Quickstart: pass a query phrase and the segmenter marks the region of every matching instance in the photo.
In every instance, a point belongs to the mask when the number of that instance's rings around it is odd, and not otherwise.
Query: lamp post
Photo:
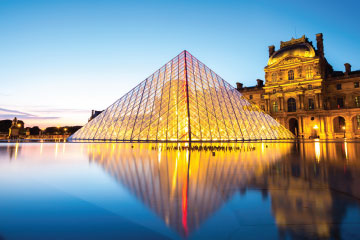
[[[344,140],[345,138],[345,129],[346,129],[344,125],[342,128],[344,132]]]
[[[64,128],[64,138],[65,140],[65,136],[67,132],[67,128]]]

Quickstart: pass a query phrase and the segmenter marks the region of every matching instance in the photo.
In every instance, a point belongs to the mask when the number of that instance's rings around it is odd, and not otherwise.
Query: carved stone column
[[[326,123],[326,134],[328,139],[333,139],[333,122],[331,121],[331,117],[325,117]]]
[[[315,96],[316,102],[316,109],[322,108],[321,107],[320,98],[320,94],[318,93],[317,92]]]
[[[279,111],[282,111],[283,110],[283,106],[281,98],[282,97],[278,97],[279,107]]]
[[[325,139],[326,137],[326,121],[325,117],[320,116],[322,117],[319,118],[320,122],[320,131],[319,135],[321,139]]]
[[[351,116],[345,118],[346,130],[345,129],[346,138],[353,138],[354,136],[353,122],[352,121]]]
[[[321,95],[319,92],[319,99],[320,107],[318,108],[323,109],[323,100]]]
[[[297,107],[299,110],[302,109],[302,103],[301,105],[302,100],[302,96],[301,98],[302,94],[301,96],[300,94],[296,96],[298,96],[298,100],[297,103],[298,101]]]
[[[301,97],[301,101],[300,103],[301,105],[301,109],[304,109],[304,101],[305,97],[302,93]]]
[[[269,112],[269,99],[266,99],[265,102],[265,111],[268,112]]]

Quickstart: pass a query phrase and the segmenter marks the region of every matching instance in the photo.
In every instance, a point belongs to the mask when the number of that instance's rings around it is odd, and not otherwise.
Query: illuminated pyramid
[[[274,139],[286,139],[293,138],[292,133],[255,105],[250,103],[234,88],[188,52],[183,51],[153,74],[110,106],[99,115],[84,126],[71,136],[68,140],[102,140],[125,141],[232,141]]]

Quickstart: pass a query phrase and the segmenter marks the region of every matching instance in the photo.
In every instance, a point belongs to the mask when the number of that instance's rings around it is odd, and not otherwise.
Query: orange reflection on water
[[[285,142],[281,143],[264,142],[260,143],[234,143],[213,145],[207,144],[142,144],[108,143],[42,143],[38,144],[28,143],[21,144],[10,143],[0,148],[0,157],[14,160],[15,166],[23,161],[29,166],[33,163],[40,165],[51,164],[55,162],[66,169],[79,161],[88,165],[87,159],[92,162],[90,166],[103,169],[153,212],[170,228],[174,230],[182,236],[189,236],[201,226],[206,226],[205,221],[223,209],[226,204],[241,204],[241,198],[251,191],[263,194],[264,199],[268,198],[269,204],[264,203],[263,210],[251,209],[259,214],[271,214],[278,230],[296,236],[301,236],[305,239],[331,238],[341,230],[334,222],[341,224],[350,208],[358,205],[349,196],[360,198],[360,152],[359,143],[350,142],[328,143],[317,141],[307,143],[295,142],[289,143]],[[247,222],[252,217],[239,214]],[[226,224],[215,217],[213,221],[219,221],[219,226]],[[1,164],[14,164],[10,161],[2,161]],[[70,165],[62,165],[65,158]],[[346,200],[338,196],[346,196]],[[58,155],[59,147],[62,153]]]
[[[311,222],[312,224],[301,230],[313,234],[321,238],[329,238],[334,230],[332,224],[326,224],[334,221],[334,205],[337,201],[332,193],[332,189],[340,189],[346,185],[348,193],[360,197],[360,192],[357,188],[360,177],[360,163],[358,159],[360,153],[353,143],[347,143],[345,148],[339,143],[330,145],[319,141],[311,143],[263,143],[221,144],[217,145],[203,144],[180,145],[176,144],[116,144],[112,146],[113,151],[109,151],[111,144],[88,144],[88,153],[90,160],[98,163],[125,186],[160,217],[169,227],[175,229],[181,236],[187,236],[195,230],[239,190],[248,188],[263,189],[271,196],[271,206],[273,215],[279,230],[294,234],[298,234],[299,229],[292,227],[294,223],[300,224]],[[344,174],[343,168],[346,158],[353,169],[347,169],[358,183],[349,188],[349,181]],[[338,172],[336,176],[331,176],[334,171]]]
[[[162,218],[166,224],[173,228],[183,236],[186,236],[194,230],[224,203],[223,194],[227,195],[236,190],[230,187],[244,185],[254,177],[263,173],[269,166],[290,153],[292,143],[283,143],[281,146],[273,143],[234,143],[214,145],[205,144],[116,144],[106,143],[98,144],[88,144],[88,153],[90,160],[98,163],[139,198]]]

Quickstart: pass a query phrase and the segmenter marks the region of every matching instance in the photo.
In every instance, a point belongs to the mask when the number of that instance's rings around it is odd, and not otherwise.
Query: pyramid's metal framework
[[[259,107],[249,102],[234,88],[188,52],[183,51],[153,74],[110,106],[99,115],[84,126],[71,136],[68,140],[102,140],[125,141],[233,141],[271,139],[288,139],[294,137],[292,133],[270,116],[262,111]]]

